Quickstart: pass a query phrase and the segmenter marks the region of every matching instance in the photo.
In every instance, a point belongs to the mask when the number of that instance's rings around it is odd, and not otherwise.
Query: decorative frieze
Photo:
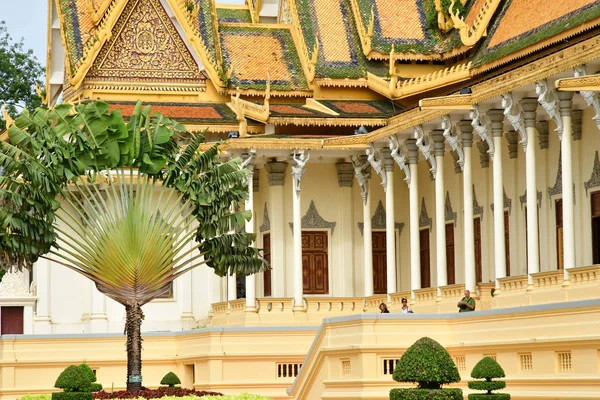
[[[598,92],[583,90],[578,92],[585,100],[588,106],[593,106],[595,113],[593,120],[600,130],[600,95]],[[576,67],[575,68],[574,77],[582,77],[587,75],[585,65],[581,65]]]
[[[452,205],[451,204],[451,200],[449,195],[449,191],[446,192],[445,203],[445,222],[453,221],[455,227],[456,227],[457,219],[457,213],[453,211]]]
[[[506,193],[505,188],[503,188],[503,209],[508,209],[509,216],[510,214],[511,216],[512,208],[512,199],[508,198],[507,194]],[[494,211],[494,204],[493,202],[490,206],[490,207],[493,213]]]
[[[265,232],[270,231],[270,221],[268,211],[267,203],[265,202],[264,206],[263,217],[263,222],[261,226],[260,224],[259,230],[261,233]]]
[[[421,204],[421,208],[419,216],[419,228],[428,227],[431,232],[432,226],[432,218],[429,217],[428,214],[426,207],[425,199],[423,196]]]
[[[336,222],[331,222],[327,221],[321,217],[315,205],[314,201],[312,199],[306,214],[302,217],[301,222],[301,229],[330,229],[332,236],[336,227]],[[293,233],[293,223],[289,223],[289,225]]]
[[[597,150],[595,153],[594,165],[593,166],[591,175],[589,180],[585,182],[584,183],[584,187],[586,191],[586,196],[588,193],[588,189],[596,187],[600,187],[600,164],[599,153]]]
[[[521,209],[522,209],[524,204],[527,202],[527,191],[526,189],[524,193],[521,197],[520,195],[519,198]],[[537,191],[537,195],[536,197],[538,208],[541,208],[542,204],[542,193],[541,191]]]
[[[284,186],[285,178],[285,172],[288,164],[285,162],[281,162],[273,161],[265,164],[265,168],[268,174],[268,182],[269,186]]]
[[[510,131],[505,134],[508,144],[508,149],[509,159],[516,159],[518,156],[518,137],[517,132],[513,131]]]
[[[352,187],[354,176],[354,169],[351,162],[341,162],[340,163],[336,163],[336,167],[339,187]]]
[[[379,202],[372,218],[371,219],[372,229],[386,229],[386,211],[381,200]],[[395,229],[398,230],[398,233],[401,234],[405,223],[401,223],[395,222]],[[357,225],[362,237],[364,234],[364,222],[360,222]]]

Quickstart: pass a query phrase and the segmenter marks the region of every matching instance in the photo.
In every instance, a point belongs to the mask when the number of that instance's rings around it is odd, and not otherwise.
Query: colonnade
[[[497,291],[500,287],[498,280],[506,276],[505,237],[503,205],[504,201],[502,139],[505,134],[505,123],[513,128],[520,139],[526,158],[526,202],[528,210],[537,210],[536,163],[536,146],[538,106],[555,122],[561,143],[562,161],[561,167],[562,188],[570,188],[573,184],[572,155],[572,122],[571,117],[573,92],[556,92],[548,88],[546,80],[535,83],[537,97],[525,97],[515,103],[511,93],[502,95],[502,108],[493,108],[482,114],[479,105],[472,105],[469,119],[452,120],[452,114],[442,116],[440,129],[433,129],[428,136],[422,125],[414,126],[414,135],[401,142],[400,134],[390,137],[385,145],[371,143],[362,154],[350,155],[355,178],[360,188],[363,209],[364,293],[366,297],[373,295],[373,265],[372,256],[371,197],[370,189],[372,172],[379,176],[385,193],[387,290],[388,294],[395,293],[398,268],[396,261],[394,211],[397,206],[394,185],[395,164],[400,168],[409,187],[410,287],[413,297],[416,290],[421,289],[421,271],[419,227],[419,186],[417,168],[419,154],[426,159],[435,182],[435,225],[437,288],[447,285],[445,221],[445,192],[443,164],[446,145],[452,150],[463,175],[462,179],[464,230],[464,286],[472,292],[476,287],[476,272],[474,230],[472,152],[474,132],[479,136],[493,163],[493,201],[496,210],[493,214],[494,238],[494,277]],[[293,185],[293,275],[294,311],[303,313],[303,293],[301,219],[301,181],[311,152],[294,150],[291,156]],[[563,196],[564,258],[564,277],[568,285],[569,269],[575,268],[574,196]],[[540,272],[540,266],[538,229],[527,229],[527,271],[532,285],[531,275]],[[248,276],[246,280],[246,311],[255,313],[255,276]],[[285,174],[286,162],[275,162],[268,166],[269,180],[278,178],[273,174]],[[538,227],[538,212],[528,212],[527,226]],[[269,201],[284,201],[282,188],[280,193],[274,189],[269,195]],[[247,210],[253,210],[252,184],[250,179],[249,189],[250,195],[246,205]],[[248,232],[252,232],[252,222],[245,227]],[[230,292],[227,299],[232,300],[235,294]],[[283,256],[272,264],[283,262]],[[284,272],[278,277],[285,280]],[[253,168],[249,162],[250,174]],[[278,297],[282,293],[272,293]]]

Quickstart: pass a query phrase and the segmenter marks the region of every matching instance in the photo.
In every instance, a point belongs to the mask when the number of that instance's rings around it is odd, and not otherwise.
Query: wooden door
[[[429,233],[429,229],[420,230],[420,259],[421,281],[421,288],[426,288],[430,287],[430,252]]]
[[[483,279],[482,276],[482,251],[481,228],[481,218],[474,218],[474,247],[475,253],[476,283],[481,283]]]
[[[564,253],[563,230],[563,218],[562,203],[562,199],[556,200],[555,205],[556,229],[556,233],[557,243],[556,241],[557,249],[557,269],[564,269]]]
[[[264,289],[263,296],[268,297],[272,296],[271,270],[271,269],[264,271],[263,276],[263,285]],[[271,245],[270,240],[270,233],[263,234],[263,254],[265,259],[270,265],[271,261],[270,250]]]
[[[505,240],[505,253],[506,273],[506,277],[510,276],[510,232],[509,215],[508,211],[504,211],[504,218]]]
[[[326,231],[306,231],[302,233],[302,253],[303,275],[303,290],[304,294],[328,294],[328,240]]]
[[[454,224],[446,224],[446,273],[448,277],[448,285],[453,285],[456,283],[455,274],[456,274],[454,264]]]
[[[372,232],[373,274],[373,282],[374,294],[387,294],[387,260],[386,237],[386,232]]]
[[[596,192],[591,195],[591,201],[592,205],[591,209],[592,221],[592,228],[593,260],[593,264],[600,264],[600,192]]]
[[[0,330],[2,335],[7,334],[23,334],[23,326],[24,320],[23,316],[24,312],[24,307],[20,306],[10,306],[8,307],[1,307],[0,310],[1,317],[0,318]]]

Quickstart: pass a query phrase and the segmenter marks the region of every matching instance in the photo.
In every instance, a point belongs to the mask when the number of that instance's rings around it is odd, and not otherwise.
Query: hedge
[[[469,394],[468,399],[471,400],[509,400],[510,398],[510,394],[504,393],[494,393],[490,394]]]
[[[480,390],[491,391],[503,389],[507,386],[506,385],[505,381],[470,381],[472,382],[468,382],[468,387],[471,389],[476,390]]]
[[[92,400],[92,393],[90,392],[55,392],[57,393],[52,393],[52,395],[51,399],[54,400]]]

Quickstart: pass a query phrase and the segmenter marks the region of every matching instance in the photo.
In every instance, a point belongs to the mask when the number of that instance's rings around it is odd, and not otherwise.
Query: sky
[[[44,66],[46,62],[47,30],[47,8],[48,4],[47,0],[0,0],[0,21],[5,21],[8,30],[14,41],[17,41],[23,38],[26,49],[32,49],[39,62]],[[244,0],[218,0],[218,3],[243,4]]]

